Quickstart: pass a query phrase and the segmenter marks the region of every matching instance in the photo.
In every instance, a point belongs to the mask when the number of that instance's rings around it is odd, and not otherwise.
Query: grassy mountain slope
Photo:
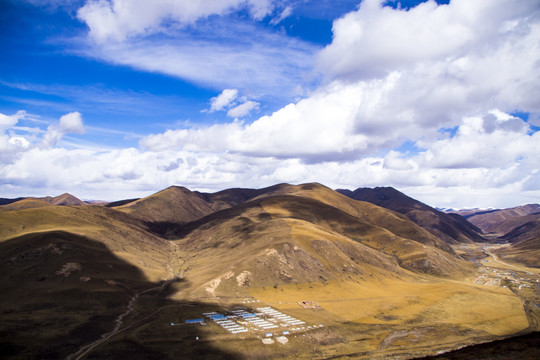
[[[51,204],[45,200],[36,198],[24,198],[24,199],[5,205],[4,205],[0,207],[0,211],[7,211],[25,209],[31,208],[35,208],[51,206]]]
[[[528,216],[530,217],[537,218],[516,228],[501,238],[502,239],[511,242],[510,246],[497,252],[500,256],[507,260],[520,262],[532,267],[540,267],[540,216]]]
[[[64,193],[64,194],[54,197],[47,197],[43,198],[44,200],[48,202],[52,205],[62,205],[67,206],[82,205],[86,205],[87,203],[68,193]]]
[[[40,198],[29,197],[21,199],[0,207],[0,209],[7,210],[14,210],[31,208],[36,207],[42,207],[52,205],[74,206],[75,205],[88,205],[85,202],[68,193],[67,193],[54,197],[49,196]]]
[[[347,190],[337,190],[352,198],[358,200],[366,201],[400,213],[406,216],[411,220],[447,243],[454,244],[462,242],[480,241],[484,241],[480,229],[468,222],[463,218],[454,214],[446,214],[416,200],[411,198],[395,189],[388,187],[377,187],[375,188],[359,188],[352,192]]]
[[[94,241],[84,237],[61,231],[51,231],[20,236],[0,243],[0,288],[3,295],[0,299],[0,307],[2,311],[0,350],[4,356],[18,358],[64,358],[74,349],[85,344],[111,329],[114,318],[122,312],[132,290],[146,287],[147,282],[139,269],[115,256],[110,251],[103,243]]]
[[[480,228],[485,232],[501,236],[506,234],[515,228],[526,223],[530,220],[522,217],[540,212],[540,204],[529,204],[527,205],[498,210],[493,210],[474,214],[467,217],[467,220]]]
[[[0,240],[4,241],[25,235],[55,231],[60,231],[88,238],[102,243],[110,249],[115,255],[140,268],[149,279],[155,280],[167,277],[174,270],[167,268],[173,246],[165,240],[149,233],[134,219],[128,215],[102,206],[49,206],[21,210],[0,212]]]
[[[114,208],[117,210],[125,212],[142,221],[149,226],[151,230],[162,235],[166,235],[181,225],[194,220],[211,213],[214,211],[209,203],[204,198],[201,194],[189,190],[183,187],[171,186],[171,187],[149,196]]]
[[[400,214],[370,203],[361,201],[354,200],[318,183],[310,183],[306,184],[298,185],[281,184],[273,187],[262,189],[265,191],[254,199],[258,199],[278,195],[292,195],[300,197],[319,201],[333,207],[373,225],[387,229],[399,236],[417,241],[427,245],[436,247],[452,254],[454,253],[450,246],[419,226],[413,223],[404,216]]]
[[[192,284],[202,284],[199,290],[208,294],[225,294],[229,291],[241,291],[241,284],[245,283],[251,286],[268,286],[279,284],[341,280],[357,276],[405,274],[407,270],[441,276],[461,276],[473,269],[471,265],[440,249],[403,237],[320,201],[305,197],[286,195],[278,195],[259,198],[247,203],[214,213],[186,225],[176,241],[180,249],[189,255],[187,277]]]

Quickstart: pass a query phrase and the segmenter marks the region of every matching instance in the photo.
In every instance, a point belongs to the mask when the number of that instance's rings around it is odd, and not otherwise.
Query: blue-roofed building
[[[188,319],[187,321],[186,319],[186,324],[193,324],[200,323],[200,324],[204,323],[204,320],[202,319]]]
[[[218,320],[227,319],[227,316],[226,316],[222,314],[213,314],[215,315],[210,315],[210,318],[213,320]]]

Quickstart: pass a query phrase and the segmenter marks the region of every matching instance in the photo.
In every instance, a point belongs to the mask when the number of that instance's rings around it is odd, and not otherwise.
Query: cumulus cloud
[[[144,0],[94,0],[88,2],[77,11],[78,18],[86,23],[89,28],[91,36],[98,42],[103,42],[108,40],[121,41],[128,37],[142,34],[146,35],[162,31],[173,23],[181,26],[194,23],[199,19],[214,15],[223,15],[242,8],[247,10],[254,19],[262,19],[273,10],[272,0],[221,0],[217,1],[199,0],[156,0],[151,2]]]
[[[218,111],[228,107],[235,101],[238,95],[238,89],[225,89],[217,96],[212,98],[210,102],[211,103],[210,112]]]
[[[464,118],[455,135],[451,138],[438,140],[430,143],[420,142],[420,146],[429,148],[416,158],[422,167],[456,169],[479,168],[489,169],[506,167],[520,164],[526,161],[534,161],[532,154],[540,152],[540,133],[529,134],[530,128],[520,119],[510,116],[499,111],[494,111],[482,117],[472,117]],[[540,167],[540,160],[536,163]]]
[[[52,194],[70,191],[86,198],[114,200],[119,198],[144,196],[173,184],[180,184],[195,190],[216,191],[232,187],[262,187],[281,182],[298,183],[317,181],[334,188],[355,188],[361,186],[393,186],[432,205],[460,207],[471,206],[489,206],[504,207],[532,201],[540,196],[540,190],[535,184],[540,166],[537,156],[540,142],[538,135],[504,129],[503,123],[489,134],[483,127],[483,116],[463,119],[454,137],[437,139],[425,144],[426,150],[409,157],[394,151],[384,156],[369,156],[349,161],[306,162],[296,158],[278,158],[226,152],[201,152],[187,149],[151,151],[131,148],[106,150],[74,149],[33,146],[21,152],[16,161],[0,167],[0,191],[5,192],[9,185],[11,194],[28,195],[37,188]],[[485,161],[475,167],[456,166],[463,151],[470,158],[487,156],[477,150],[486,145],[495,161]],[[480,145],[469,154],[462,146],[470,143],[473,137]],[[501,137],[508,139],[508,143],[499,142]],[[511,148],[521,143],[516,150]]]
[[[48,127],[46,132],[43,137],[43,141],[42,142],[43,146],[50,147],[56,145],[65,134],[70,133],[76,133],[80,134],[84,133],[84,127],[81,114],[78,112],[74,112],[63,115],[59,120],[59,123],[51,125]]]
[[[225,89],[217,96],[210,99],[210,107],[209,111],[210,113],[218,111],[227,111],[227,116],[235,118],[241,118],[246,116],[259,107],[259,103],[252,100],[248,100],[247,97],[238,97],[239,91],[236,89]]]
[[[18,123],[18,121],[26,117],[26,112],[21,110],[16,113],[12,115],[7,115],[0,113],[0,129],[5,128],[7,128],[13,126]]]
[[[406,11],[383,6],[384,0],[364,0],[357,11],[351,12],[333,23],[333,42],[321,52],[319,60],[324,71],[334,76],[359,79],[383,76],[391,71],[399,70],[419,62],[455,59],[475,53],[487,53],[530,32],[531,19],[538,15],[538,6],[532,1],[508,0],[480,0],[472,2],[465,0],[453,0],[447,5],[439,5],[433,0],[426,1]]]
[[[148,150],[179,149],[210,152],[223,151],[253,156],[271,156],[277,158],[297,158],[305,162],[350,161],[390,151],[406,141],[429,143],[439,138],[441,129],[460,126],[464,132],[468,125],[462,123],[462,119],[485,113],[484,131],[500,135],[502,142],[518,130],[521,135],[527,124],[516,118],[504,120],[488,112],[497,108],[507,113],[517,110],[534,114],[540,113],[540,106],[535,96],[540,92],[540,69],[537,65],[540,48],[540,25],[538,8],[529,2],[497,1],[481,1],[473,3],[457,0],[448,5],[437,6],[432,0],[408,11],[383,7],[381,1],[368,0],[362,3],[359,9],[334,22],[334,42],[320,53],[320,62],[332,60],[324,70],[333,80],[317,89],[308,97],[248,124],[233,123],[217,125],[204,129],[170,130],[165,133],[151,135],[140,142]],[[372,17],[390,29],[401,29],[394,35],[400,43],[386,33],[379,39],[377,26],[369,27]],[[386,158],[385,166],[392,168],[409,167],[407,162],[399,161],[400,156]],[[478,166],[481,158],[454,160],[446,166],[464,167],[469,159],[471,167]],[[366,38],[392,42],[388,49],[379,50],[375,44],[364,43]],[[339,70],[339,59],[352,56],[344,71]],[[342,42],[351,40],[350,46],[341,46]],[[404,52],[402,58],[395,53],[395,49]],[[376,69],[371,73],[365,73],[366,69]],[[372,51],[389,51],[381,54]],[[481,149],[470,148],[471,152]]]
[[[351,157],[360,158],[370,141],[365,135],[354,133],[354,124],[355,110],[358,105],[353,100],[362,96],[362,88],[337,85],[330,90],[327,89],[295,104],[290,104],[269,116],[265,116],[249,124],[243,124],[236,121],[231,123],[214,125],[208,128],[196,129],[169,130],[162,134],[152,134],[140,141],[142,147],[149,150],[179,149],[210,152],[221,152],[226,151],[257,156],[271,156],[280,158],[295,157],[310,161],[320,161]],[[334,119],[333,123],[328,119]]]
[[[84,133],[84,127],[81,114],[78,112],[71,112],[60,117],[58,126],[59,130],[65,133],[69,133],[68,132],[81,134]]]
[[[243,103],[235,107],[228,110],[227,115],[230,117],[239,118],[244,117],[251,113],[251,112],[259,107],[259,103],[254,101],[248,100]]]

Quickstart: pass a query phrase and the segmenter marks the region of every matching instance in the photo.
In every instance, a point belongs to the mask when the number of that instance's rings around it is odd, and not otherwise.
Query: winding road
[[[162,289],[176,280],[176,278],[174,279],[167,280],[155,287],[135,293],[128,302],[126,311],[120,315],[115,320],[115,326],[113,330],[104,334],[97,340],[80,348],[80,349],[71,355],[67,356],[66,360],[77,360],[81,359],[94,349],[96,347],[106,342],[116,335],[140,323],[145,321],[156,314],[164,308],[172,306],[170,305],[161,307],[149,315],[129,325],[122,328],[124,318],[132,312],[133,312],[135,304],[140,295],[160,289]]]
[[[484,252],[489,256],[491,256],[494,260],[494,261],[511,268],[518,271],[526,272],[526,270],[522,268],[509,264],[501,260],[487,248],[483,248]]]

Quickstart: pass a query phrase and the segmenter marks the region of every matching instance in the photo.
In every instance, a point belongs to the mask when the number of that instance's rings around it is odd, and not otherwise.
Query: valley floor
[[[249,289],[249,293],[236,297],[225,296],[191,297],[181,284],[171,283],[165,299],[157,289],[141,295],[138,303],[133,304],[133,311],[124,319],[124,326],[111,336],[85,351],[74,352],[71,359],[115,357],[129,355],[131,359],[160,357],[169,358],[347,358],[370,359],[408,359],[441,353],[473,344],[489,342],[516,334],[537,331],[540,317],[540,275],[519,267],[511,268],[492,255],[483,243],[458,247],[457,251],[479,264],[478,273],[464,280],[447,280],[431,277],[416,277],[416,280],[397,278],[298,284]],[[301,301],[311,301],[318,306],[314,309],[302,308]]]

